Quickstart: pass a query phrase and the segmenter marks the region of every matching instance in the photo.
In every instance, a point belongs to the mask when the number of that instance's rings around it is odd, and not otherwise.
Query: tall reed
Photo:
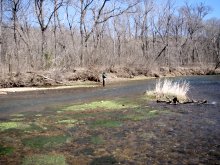
[[[180,81],[176,82],[171,80],[166,79],[162,81],[160,80],[156,82],[155,89],[152,91],[146,91],[147,95],[155,95],[156,98],[164,97],[168,97],[172,96],[176,97],[180,100],[187,100],[188,98],[187,94],[189,90],[190,86],[188,82],[184,81]]]

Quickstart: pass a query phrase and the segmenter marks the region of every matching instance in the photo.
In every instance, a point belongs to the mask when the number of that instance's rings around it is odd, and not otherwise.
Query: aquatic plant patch
[[[136,121],[140,121],[146,119],[152,118],[158,116],[158,115],[167,113],[167,111],[151,110],[143,108],[140,108],[136,109],[132,110],[134,111],[129,111],[127,112],[129,113],[120,115],[121,119],[126,120]]]
[[[88,147],[89,148],[84,148],[78,151],[78,153],[85,155],[90,155],[90,156],[94,155],[95,149]]]
[[[91,127],[95,128],[98,127],[113,128],[111,127],[115,128],[113,127],[118,127],[122,126],[122,123],[120,121],[110,120],[97,120],[95,121],[94,121],[90,123]]]
[[[9,115],[12,117],[24,117],[24,114],[11,114],[13,115]]]
[[[104,143],[104,140],[102,136],[92,136],[91,138],[91,142],[94,144],[99,145]]]
[[[73,114],[73,118],[76,119],[84,119],[91,118],[95,118],[97,114],[93,113],[85,113],[83,112],[81,113],[82,112]]]
[[[157,110],[152,110],[148,112],[148,117],[154,117],[159,114],[159,111]]]
[[[65,157],[63,155],[55,154],[45,155],[37,154],[35,155],[27,156],[23,159],[22,164],[23,165],[67,165]]]
[[[68,119],[64,120],[60,120],[56,123],[61,124],[74,124],[78,122],[77,120],[71,119]]]
[[[25,131],[26,132],[36,132],[40,131],[47,130],[47,128],[40,125],[39,123],[35,122],[33,123],[32,124],[31,122],[30,127],[26,128]]]
[[[146,132],[142,134],[140,134],[140,138],[141,137],[145,139],[156,139],[157,138],[155,134],[152,132]]]
[[[90,164],[91,165],[110,165],[117,164],[118,163],[116,159],[112,156],[102,156],[104,157],[100,157],[96,158],[93,160],[92,161]]]
[[[51,147],[55,147],[67,142],[70,138],[67,136],[59,135],[57,136],[40,136],[28,138],[22,140],[23,144],[26,146],[33,148],[40,148]]]
[[[0,122],[0,131],[4,131],[10,129],[22,129],[23,130],[31,126],[28,124],[27,124],[20,122],[11,121],[9,122]]]
[[[82,111],[89,110],[102,109],[106,109],[110,110],[112,109],[116,109],[131,108],[137,107],[137,105],[126,103],[128,104],[121,103],[123,102],[112,101],[106,100],[108,101],[97,101],[89,103],[79,104],[66,107],[61,110],[66,111]]]
[[[26,119],[24,118],[12,118],[9,120],[14,121],[22,121]]]
[[[5,147],[1,145],[0,146],[0,155],[10,155],[14,152],[14,148],[12,147]]]
[[[160,114],[155,110],[156,111],[150,111],[148,112],[144,111],[140,113],[136,113],[125,115],[123,118],[127,120],[138,121],[139,121],[150,118],[156,117],[156,116]]]
[[[149,111],[144,111],[143,114],[148,118],[152,118],[156,117],[160,115],[170,115],[174,112],[172,112],[168,110],[151,110]]]
[[[60,120],[57,122],[55,123],[60,124],[61,124],[66,127],[69,128],[70,128],[74,127],[78,122],[79,124],[78,120],[70,119],[66,119],[64,120]]]
[[[122,118],[129,120],[135,121],[139,121],[147,118],[143,115],[141,114],[128,114],[130,115],[126,115]]]

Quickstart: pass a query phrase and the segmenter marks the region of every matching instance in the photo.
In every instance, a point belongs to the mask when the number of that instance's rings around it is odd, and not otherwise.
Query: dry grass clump
[[[170,99],[172,97],[177,97],[179,101],[184,101],[188,100],[187,92],[188,92],[190,87],[189,83],[185,81],[179,82],[175,82],[171,80],[166,79],[163,81],[160,80],[156,83],[155,88],[153,91],[148,91],[145,93],[149,96],[154,97],[158,99]]]

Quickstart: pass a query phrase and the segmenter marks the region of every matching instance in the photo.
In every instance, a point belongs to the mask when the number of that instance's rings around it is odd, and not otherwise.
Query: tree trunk
[[[45,66],[45,61],[44,63],[46,56],[45,50],[46,46],[46,40],[45,31],[46,30],[42,29],[41,34],[42,39],[41,44],[41,67],[44,68]]]
[[[56,9],[57,5],[57,0],[54,0],[54,12],[55,10],[54,15],[54,32],[53,30],[54,34],[54,52],[55,64],[56,66],[57,56],[57,25],[58,13]]]
[[[0,0],[0,68],[1,68],[0,72],[2,75],[3,71],[2,58],[3,55],[2,52],[2,45],[3,41],[2,32],[2,22],[3,8],[3,0]]]
[[[83,10],[83,1],[81,1],[81,8],[80,23],[80,37],[81,35],[80,44],[80,65],[82,68],[83,64],[83,60],[84,56],[83,58],[84,52],[84,39],[83,26],[84,16],[85,14]]]
[[[20,62],[19,55],[18,42],[18,38],[16,30],[17,30],[17,12],[16,14],[17,10],[18,9],[14,8],[13,13],[13,33],[15,46],[14,53],[17,63],[17,67],[15,68],[17,68],[17,72],[20,72]]]

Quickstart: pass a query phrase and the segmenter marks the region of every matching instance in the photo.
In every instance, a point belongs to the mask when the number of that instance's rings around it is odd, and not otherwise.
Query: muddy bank
[[[185,68],[181,67],[177,68],[173,68],[163,67],[155,71],[152,71],[148,69],[142,68],[132,68],[125,67],[121,68],[111,68],[100,71],[100,69],[76,69],[71,71],[63,70],[55,70],[36,72],[17,73],[13,73],[5,75],[0,76],[0,88],[23,87],[45,87],[56,86],[71,85],[77,81],[86,82],[84,81],[98,82],[102,81],[101,75],[103,71],[107,73],[107,77],[109,82],[119,81],[131,79],[135,79],[151,77],[179,76],[194,75],[212,75],[220,73],[220,69],[218,70],[202,69],[198,67],[190,68]]]

